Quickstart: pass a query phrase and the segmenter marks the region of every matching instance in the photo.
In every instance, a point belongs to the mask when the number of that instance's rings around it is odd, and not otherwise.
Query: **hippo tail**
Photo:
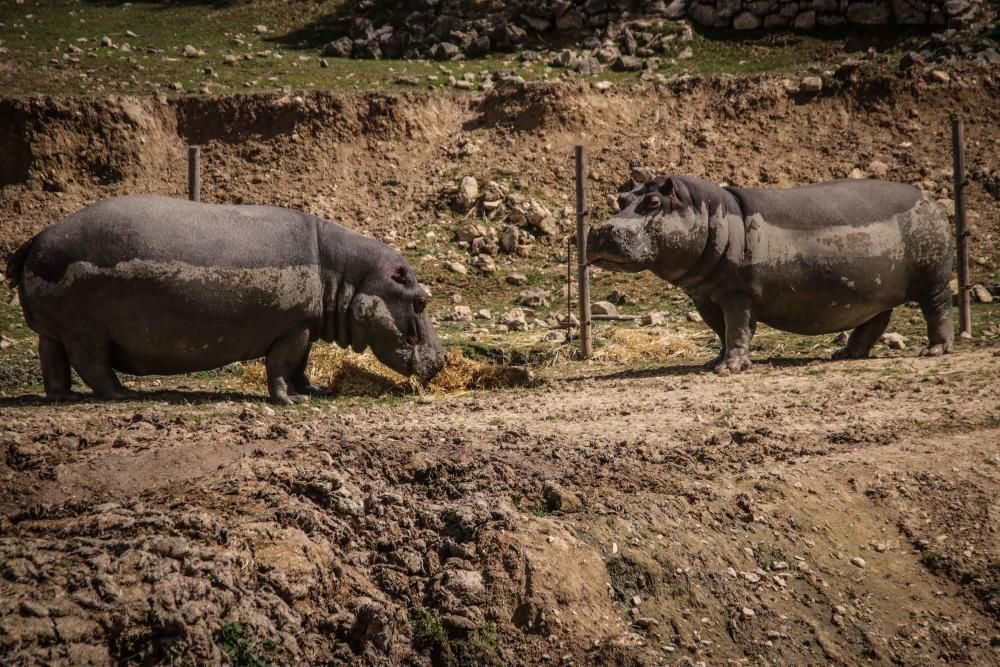
[[[36,237],[33,237],[20,246],[9,259],[5,271],[5,277],[11,288],[17,288],[21,282],[23,275],[25,261]]]

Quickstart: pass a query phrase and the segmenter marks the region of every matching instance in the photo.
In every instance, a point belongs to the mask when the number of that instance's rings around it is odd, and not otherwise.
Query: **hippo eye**
[[[417,298],[414,302],[413,309],[416,314],[421,314],[425,309],[427,304],[427,300],[423,298]]]
[[[640,205],[636,208],[636,212],[644,214],[655,210],[661,208],[661,199],[655,194],[648,194],[643,200]]]

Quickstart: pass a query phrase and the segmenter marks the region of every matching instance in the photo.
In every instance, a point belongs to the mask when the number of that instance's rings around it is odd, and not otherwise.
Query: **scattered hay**
[[[379,396],[395,394],[452,394],[475,389],[491,389],[530,385],[535,378],[527,369],[486,364],[465,357],[461,349],[456,347],[449,349],[444,367],[430,383],[425,385],[415,378],[402,376],[380,363],[369,350],[359,355],[332,345],[313,345],[307,373],[314,384],[324,387],[341,396]],[[259,388],[266,386],[266,372],[261,362],[244,362],[244,373],[239,380],[244,387]]]
[[[705,355],[705,345],[698,340],[699,336],[679,331],[668,331],[657,328],[620,328],[616,327],[603,330],[597,340],[603,344],[595,345],[593,359],[601,361],[620,362],[626,363],[639,360],[656,361],[668,361],[683,358],[698,358]]]

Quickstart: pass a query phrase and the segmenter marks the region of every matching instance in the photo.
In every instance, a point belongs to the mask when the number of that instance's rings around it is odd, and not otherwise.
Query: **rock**
[[[642,69],[643,65],[642,59],[633,56],[621,55],[612,63],[612,70],[620,72],[625,71],[638,71]]]
[[[456,305],[452,308],[454,312],[453,316],[456,321],[472,321],[472,312],[470,307],[466,305]]]
[[[859,557],[853,557],[850,562],[857,567],[862,568],[866,568],[866,562],[863,558]]]
[[[460,275],[467,275],[467,269],[465,265],[460,262],[454,261],[448,263],[444,266],[449,270]]]
[[[527,321],[525,312],[520,308],[515,308],[501,315],[501,322],[511,331],[522,331],[527,329]]]
[[[481,254],[476,256],[472,263],[474,267],[485,273],[494,273],[497,269],[495,262],[491,256],[486,254]]]
[[[884,179],[888,173],[888,165],[883,162],[876,160],[874,160],[868,165],[867,172],[873,176],[880,179]]]
[[[600,74],[603,69],[598,59],[593,56],[583,56],[578,59],[574,65],[574,69],[581,74],[588,75],[593,75]]]
[[[591,303],[591,312],[593,315],[614,316],[618,316],[618,311],[616,306],[608,301],[600,301]]]
[[[266,34],[268,31],[268,27],[263,24],[259,24],[255,26],[255,32],[259,34]]]
[[[928,75],[928,79],[932,82],[943,84],[947,84],[951,81],[951,77],[946,71],[939,69],[933,69]]]
[[[429,52],[429,54],[433,59],[438,61],[449,60],[460,54],[460,50],[458,46],[449,42],[441,42],[432,46]]]
[[[109,48],[113,48],[114,46],[113,42],[111,38],[107,36],[103,36],[101,39],[101,45]]]
[[[560,485],[553,481],[546,481],[543,485],[542,492],[543,498],[549,511],[558,511],[568,513],[578,511],[583,508],[583,503],[578,495],[565,489]]]
[[[692,322],[702,322],[703,320],[702,316],[698,312],[694,311],[689,311],[691,312],[686,313],[686,317],[687,321]]]
[[[788,565],[786,561],[776,561],[772,563],[772,569],[778,571],[787,569]]]
[[[742,611],[742,615],[746,618],[751,618],[755,616],[755,611],[748,607],[743,607],[741,611]]]
[[[526,284],[528,279],[524,274],[519,273],[515,273],[509,275],[505,277],[505,281],[509,284],[517,286],[521,285]]]
[[[492,320],[492,313],[490,309],[485,309],[480,309],[476,311],[475,316],[476,319],[487,320]]]
[[[237,66],[240,60],[239,57],[233,54],[226,54],[223,59],[224,64],[232,66]]]
[[[458,202],[461,207],[466,210],[472,208],[477,202],[479,198],[479,186],[477,180],[471,176],[464,176],[460,182],[458,194]]]
[[[760,18],[752,13],[747,11],[743,11],[734,18],[732,25],[735,30],[753,30],[759,28],[762,22]]]
[[[535,308],[548,307],[549,303],[545,291],[540,288],[533,288],[522,291],[519,295],[519,305]]]
[[[205,55],[204,52],[198,49],[191,45],[186,45],[183,49],[182,54],[183,52],[184,57],[191,58],[195,58],[200,57]]]
[[[664,324],[664,316],[658,312],[652,312],[643,315],[639,321],[639,326],[658,326]]]
[[[811,30],[815,28],[816,24],[816,12],[812,10],[808,10],[799,14],[795,18],[793,22],[793,27],[798,30]]]
[[[853,168],[849,174],[848,177],[852,179],[866,179],[866,174],[859,168]]]
[[[524,23],[537,32],[544,32],[552,27],[552,22],[547,19],[526,14],[522,14],[521,19]]]
[[[847,8],[847,20],[851,23],[859,25],[882,25],[888,22],[891,14],[889,5],[878,2],[873,3],[855,2],[849,2]]]
[[[324,58],[319,59],[319,64],[321,68],[328,68],[331,66],[330,65],[329,61]]]
[[[903,350],[906,346],[906,338],[898,333],[893,332],[884,334],[881,338],[882,342],[890,349],[897,350]]]
[[[517,227],[513,225],[506,225],[500,237],[500,247],[504,252],[513,253],[518,245],[521,238],[521,230]]]
[[[174,82],[170,84],[171,91],[172,90],[173,90],[177,92],[181,92],[184,90],[183,85],[179,82]]]
[[[838,627],[843,627],[844,623],[844,617],[839,614],[834,614],[832,618],[833,624]]]
[[[817,93],[821,91],[823,86],[821,77],[816,76],[808,76],[803,78],[800,82],[799,88],[800,92],[811,93]]]
[[[974,284],[971,289],[971,294],[975,301],[985,304],[993,303],[993,296],[985,286],[981,284]]]
[[[353,48],[353,43],[351,39],[347,37],[342,37],[334,41],[329,42],[323,49],[323,55],[334,57],[346,58],[351,55]]]
[[[553,66],[567,68],[573,67],[577,60],[576,54],[572,50],[566,49],[557,54],[551,63]]]

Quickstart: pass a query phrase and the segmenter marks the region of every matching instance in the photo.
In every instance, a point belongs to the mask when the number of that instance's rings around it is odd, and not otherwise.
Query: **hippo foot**
[[[869,357],[869,352],[867,351],[861,352],[848,346],[844,346],[833,353],[831,357],[834,360],[848,360],[865,359]]]
[[[141,394],[136,391],[123,388],[119,390],[108,391],[99,393],[94,392],[97,397],[103,400],[133,400],[139,398]]]
[[[282,405],[289,405],[300,404],[308,402],[309,398],[308,396],[300,395],[283,395],[270,398],[274,403]]]
[[[934,357],[953,352],[952,351],[952,344],[937,344],[928,346],[920,351],[920,356],[930,356]]]
[[[719,375],[727,375],[748,370],[753,366],[747,352],[743,350],[729,350],[725,355],[714,367],[714,372]]]
[[[70,390],[67,391],[46,395],[49,400],[53,402],[76,402],[81,400],[85,397],[82,393]]]
[[[294,387],[298,393],[307,396],[317,396],[323,394],[324,390],[320,387],[311,383],[304,385]]]

